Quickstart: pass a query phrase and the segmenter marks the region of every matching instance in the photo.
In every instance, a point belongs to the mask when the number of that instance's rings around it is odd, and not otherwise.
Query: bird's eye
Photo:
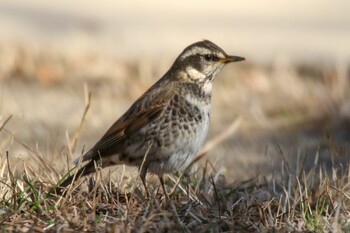
[[[204,55],[205,60],[208,61],[218,61],[219,59],[217,56],[209,54],[205,54],[207,55]]]
[[[204,55],[205,60],[207,61],[211,61],[212,59],[212,55],[211,54],[208,54]]]

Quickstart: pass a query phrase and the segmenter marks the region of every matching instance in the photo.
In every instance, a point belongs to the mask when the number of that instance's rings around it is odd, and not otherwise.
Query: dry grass
[[[151,199],[146,199],[142,184],[137,175],[125,167],[118,167],[118,172],[103,170],[86,179],[81,179],[67,189],[64,197],[48,193],[57,184],[71,171],[71,160],[82,152],[84,145],[92,143],[124,108],[141,93],[164,71],[164,67],[156,67],[149,62],[132,64],[117,61],[97,55],[85,54],[71,56],[60,53],[35,52],[16,47],[7,58],[7,66],[0,68],[1,82],[8,89],[2,90],[0,128],[0,230],[5,231],[42,232],[46,231],[73,232],[77,231],[120,232],[193,232],[227,232],[231,231],[248,232],[350,232],[350,177],[348,144],[349,118],[346,79],[342,67],[332,66],[297,66],[287,62],[265,66],[248,64],[238,68],[226,68],[215,86],[221,91],[214,91],[213,128],[203,152],[208,154],[193,164],[185,173],[171,174],[166,180],[166,189],[173,192],[170,201],[166,201],[157,181],[148,176]],[[63,117],[57,113],[62,110],[61,106],[68,106],[69,117]],[[83,101],[82,81],[87,82],[92,95],[85,88],[85,105]],[[48,109],[45,101],[56,104],[52,114],[41,109]],[[31,100],[42,103],[43,107],[27,104]],[[216,157],[220,154],[227,158],[224,163]],[[115,112],[111,111],[111,106],[122,105]],[[67,129],[66,133],[52,136]],[[233,81],[231,75],[239,76]],[[112,92],[110,85],[117,89]],[[21,118],[21,111],[25,112]]]
[[[85,231],[112,232],[128,232],[136,230],[143,232],[157,231],[162,232],[172,231],[181,232],[190,232],[194,231],[205,232],[212,231],[216,232],[229,231],[251,232],[262,231],[338,232],[350,230],[349,220],[350,214],[350,194],[349,166],[341,170],[333,168],[331,175],[315,161],[315,165],[311,171],[307,172],[303,169],[302,164],[298,164],[299,169],[291,167],[288,162],[281,164],[281,169],[270,178],[258,176],[250,180],[227,184],[223,175],[207,160],[204,167],[182,177],[177,188],[176,183],[177,174],[170,176],[166,184],[169,191],[175,188],[170,201],[165,201],[157,183],[153,182],[150,186],[151,198],[146,200],[140,181],[136,182],[132,177],[123,177],[118,181],[113,179],[108,175],[102,176],[100,172],[88,179],[87,185],[81,185],[81,180],[68,189],[65,196],[57,196],[48,194],[50,189],[60,178],[57,171],[49,167],[43,168],[40,173],[45,175],[35,175],[31,166],[26,166],[22,175],[15,176],[7,157],[1,157],[1,181],[2,185],[0,202],[1,210],[1,222],[2,230],[29,231],[33,230],[40,232],[55,230],[62,232]],[[38,162],[45,159],[36,154]]]

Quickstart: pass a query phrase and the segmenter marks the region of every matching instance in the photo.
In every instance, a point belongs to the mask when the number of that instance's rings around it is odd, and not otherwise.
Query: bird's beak
[[[245,60],[245,58],[244,57],[236,56],[226,56],[225,58],[221,59],[220,58],[220,62],[224,63],[237,62]]]

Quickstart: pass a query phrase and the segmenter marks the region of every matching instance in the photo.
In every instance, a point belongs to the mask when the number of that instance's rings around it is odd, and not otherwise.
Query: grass
[[[270,177],[258,175],[250,180],[240,181],[229,184],[225,181],[225,176],[208,160],[190,173],[169,175],[165,185],[169,191],[173,190],[170,201],[166,201],[158,183],[149,178],[150,199],[146,198],[141,182],[133,177],[125,176],[118,180],[113,179],[111,173],[104,174],[100,171],[87,179],[81,179],[68,188],[64,197],[48,193],[52,187],[58,184],[62,176],[52,167],[39,164],[33,167],[25,164],[23,172],[15,171],[16,166],[9,161],[10,151],[0,158],[1,163],[0,218],[2,231],[33,231],[37,232],[54,231],[66,232],[83,231],[114,232],[152,231],[165,232],[169,231],[176,232],[226,232],[230,231],[249,232],[261,231],[266,232],[288,231],[311,232],[348,232],[350,227],[350,172],[349,167],[332,167],[330,172],[319,164],[316,155],[313,168],[307,172],[303,167],[304,158],[298,158],[299,164],[293,167],[288,161],[281,150],[282,161],[280,168]],[[41,164],[46,160],[39,154],[33,154]],[[35,167],[41,167],[41,172],[35,172]]]
[[[100,171],[86,178],[79,179],[61,196],[50,193],[51,188],[57,186],[65,176],[76,171],[72,169],[71,160],[84,150],[84,146],[96,141],[96,137],[115,119],[115,115],[140,95],[154,80],[141,74],[159,77],[163,71],[160,67],[147,71],[144,65],[119,63],[114,74],[110,68],[115,66],[112,59],[89,56],[95,63],[108,65],[90,70],[92,64],[85,54],[72,58],[62,55],[58,57],[44,53],[31,59],[31,52],[25,50],[26,56],[6,70],[6,74],[0,70],[2,84],[8,88],[1,91],[0,142],[0,232],[74,232],[78,231],[97,232],[262,232],[350,232],[350,172],[348,154],[347,128],[348,115],[340,116],[341,110],[346,104],[347,95],[336,90],[344,89],[344,80],[337,81],[337,71],[331,70],[329,77],[326,71],[316,72],[316,76],[324,73],[324,77],[310,77],[298,73],[298,66],[294,69],[272,68],[249,64],[238,69],[225,69],[215,86],[220,92],[214,90],[213,117],[211,135],[197,159],[188,170],[168,175],[165,180],[167,191],[172,193],[170,200],[166,201],[156,177],[147,176],[151,197],[147,199],[140,179],[129,167],[121,166]],[[85,106],[81,101],[81,84],[86,74],[91,93],[85,87]],[[253,141],[253,146],[244,141],[245,137]],[[226,159],[224,164],[218,158],[220,154]],[[320,135],[329,133],[329,137],[323,140]],[[303,150],[303,143],[313,150]],[[105,70],[111,70],[110,77],[106,76]],[[230,79],[233,74],[243,78]],[[283,138],[282,143],[272,136]],[[64,129],[68,129],[64,135],[59,134]],[[50,67],[34,67],[41,66],[50,63]],[[310,139],[318,138],[316,144]],[[244,146],[244,151],[235,149]],[[263,150],[257,148],[261,143]],[[117,112],[110,111],[114,107]],[[111,91],[111,86],[117,90]],[[124,73],[119,75],[121,69]]]

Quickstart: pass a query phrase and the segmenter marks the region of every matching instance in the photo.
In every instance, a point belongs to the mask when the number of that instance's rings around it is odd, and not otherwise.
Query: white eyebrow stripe
[[[210,54],[213,52],[208,49],[200,47],[197,47],[193,48],[187,51],[181,55],[181,58],[184,59],[191,56],[199,53],[204,55],[205,54]]]

